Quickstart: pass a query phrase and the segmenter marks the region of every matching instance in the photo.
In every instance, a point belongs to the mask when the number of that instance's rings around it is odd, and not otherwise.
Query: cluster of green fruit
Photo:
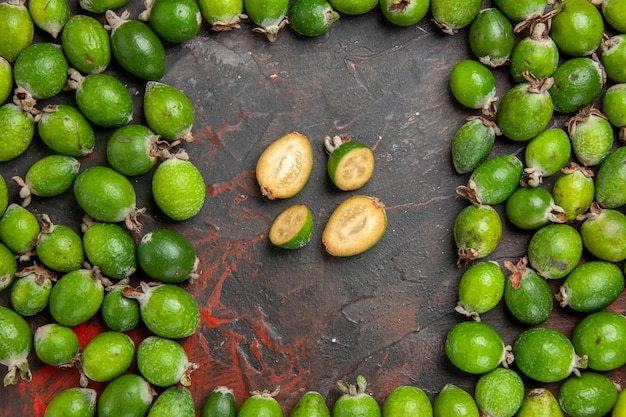
[[[448,331],[444,349],[448,358],[459,370],[479,376],[474,395],[478,407],[485,416],[504,417],[539,415],[584,417],[626,416],[626,396],[604,372],[623,369],[626,364],[626,316],[608,308],[624,291],[624,272],[621,264],[626,258],[626,215],[620,210],[626,202],[625,149],[615,137],[623,141],[626,121],[626,2],[607,0],[595,5],[586,0],[562,0],[552,7],[543,0],[495,1],[495,7],[482,8],[482,1],[461,1],[466,7],[445,25],[449,33],[469,25],[469,46],[476,59],[463,59],[452,68],[449,81],[451,93],[465,107],[483,112],[472,116],[455,132],[451,149],[452,162],[457,173],[469,176],[467,184],[456,189],[469,203],[456,217],[453,232],[458,251],[458,266],[465,269],[459,281],[456,311],[474,320],[459,322]],[[516,262],[487,260],[505,237],[502,213],[513,228],[531,233],[526,255]],[[506,345],[497,330],[480,318],[502,302],[513,318],[524,327],[512,347]],[[557,299],[562,307],[585,315],[575,327],[571,338],[545,324]],[[513,153],[492,154],[499,134],[507,141],[524,145],[524,159]],[[560,383],[557,396],[545,388],[526,392],[523,377],[540,384]],[[514,82],[500,100],[496,95],[496,70]],[[563,279],[556,296],[549,284]],[[552,126],[561,118],[566,118],[563,127]]]

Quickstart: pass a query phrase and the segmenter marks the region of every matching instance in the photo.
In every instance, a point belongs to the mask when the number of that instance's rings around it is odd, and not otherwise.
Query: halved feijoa
[[[278,215],[273,222],[269,234],[269,238],[271,243],[278,247],[286,249],[297,249],[302,247],[310,241],[313,229],[313,218],[310,209],[304,204],[297,204],[287,208]]]
[[[326,137],[325,142],[326,149],[330,154],[328,161],[327,169],[331,180],[336,187],[343,191],[351,191],[361,188],[371,177],[374,171],[375,161],[373,151],[366,145],[360,142],[351,140],[349,136],[342,135],[333,137]]]

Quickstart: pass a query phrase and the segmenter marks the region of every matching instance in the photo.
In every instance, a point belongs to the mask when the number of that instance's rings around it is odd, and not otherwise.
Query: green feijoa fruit
[[[391,393],[385,398],[382,409],[382,417],[424,417],[433,415],[433,409],[429,398],[423,390],[417,387],[409,386],[398,386],[391,391]]]
[[[576,115],[567,121],[568,133],[571,140],[573,150],[578,160],[585,166],[596,166],[601,164],[608,156],[611,153],[614,141],[614,137],[613,128],[604,115],[598,110],[591,107],[585,107],[579,111]]]
[[[606,90],[602,100],[602,110],[611,124],[619,129],[619,138],[623,143],[626,139],[626,83],[621,83],[619,84],[614,84]]]
[[[232,389],[224,386],[216,386],[211,392],[204,401],[201,412],[201,417],[236,417],[237,411],[237,403]],[[305,417],[308,416],[314,417],[315,415],[304,414]],[[325,417],[321,413],[319,417]]]
[[[180,383],[185,386],[191,385],[191,372],[196,369],[198,365],[190,362],[184,348],[176,341],[155,336],[149,336],[141,341],[137,349],[137,366],[142,376],[152,384],[159,387],[168,387]]]
[[[396,0],[383,0],[379,2],[383,14],[387,20],[396,25],[401,26],[412,26],[422,21],[428,12],[430,4],[430,0],[415,0],[407,2]],[[291,20],[292,16],[290,14],[290,23],[293,27],[293,23]]]
[[[98,417],[141,417],[147,414],[156,394],[150,383],[140,376],[132,373],[128,373],[120,376],[108,383],[101,394],[97,404],[97,413]]]
[[[39,259],[44,265],[53,270],[61,272],[67,272],[81,268],[85,258],[81,236],[71,228],[65,225],[57,224],[53,224],[49,216],[45,214],[42,217],[42,225],[35,250]]]
[[[0,162],[9,161],[25,153],[33,139],[35,130],[35,124],[34,119],[31,113],[23,110],[22,107],[12,103],[6,103],[0,107]]]
[[[334,0],[330,2],[331,4],[336,11],[342,14],[351,15],[359,15],[364,14],[374,9],[378,3],[378,0]],[[245,0],[244,1],[244,8],[247,10]]]
[[[621,0],[604,0],[601,5],[601,11],[603,16],[610,25],[620,33],[626,33],[626,7]]]
[[[385,234],[387,227],[387,217],[384,203],[375,197],[360,195],[355,195],[346,199],[335,208],[328,220],[322,233],[322,242],[326,251],[331,255],[343,257],[356,255],[362,253],[376,245]]]
[[[546,321],[552,311],[553,305],[553,300],[552,291],[545,279],[541,277],[533,270],[527,267],[527,258],[522,258],[517,264],[513,264],[509,261],[505,261],[505,267],[511,272],[505,283],[504,294],[504,300],[508,311],[518,320],[522,323],[529,325],[537,325]]]
[[[279,199],[292,197],[302,190],[309,178],[313,167],[313,151],[309,137],[296,132],[291,132],[273,141],[262,153],[257,162],[255,173],[262,194],[269,199]]]
[[[1,174],[0,177],[0,218],[8,206],[9,202],[9,195],[8,188],[6,182],[2,176]]]
[[[90,123],[80,110],[73,106],[64,104],[58,105],[48,105],[43,109],[41,114],[37,116],[37,127],[39,135],[45,145],[58,154],[78,158],[83,157],[92,153],[95,147],[95,133]]]
[[[195,404],[191,392],[186,388],[182,386],[174,386],[167,389],[160,394],[153,403],[146,417],[168,417],[172,416],[183,417],[195,417]]]
[[[495,0],[494,2],[497,8],[507,16],[511,20],[514,22],[521,22],[543,15],[548,5],[548,0],[523,0],[514,2],[507,0]]]
[[[622,390],[619,394],[616,402],[612,411],[611,417],[622,417],[625,415],[626,409],[626,390]]]
[[[104,322],[111,330],[119,332],[127,332],[135,328],[141,321],[139,304],[137,300],[128,298],[123,295],[123,290],[128,287],[128,278],[126,278],[112,286],[107,287],[101,308],[101,312]]]
[[[89,380],[100,382],[105,382],[113,380],[127,371],[135,355],[135,347],[134,343],[130,337],[124,333],[112,331],[105,331],[97,335],[88,342],[83,349],[80,356],[81,382],[81,386],[86,386]]]
[[[100,276],[96,270],[83,269],[79,269],[67,273],[60,278],[53,287],[49,299],[49,309],[52,316],[58,323],[67,326],[75,326],[83,323],[94,316],[100,310],[104,295],[104,288]],[[80,303],[76,302],[80,299]]]
[[[145,3],[146,10],[139,15],[139,20],[149,21],[151,27],[161,39],[174,43],[181,43],[191,39],[199,33],[202,22],[202,17],[200,8],[197,2],[193,0],[150,0]]]
[[[93,219],[104,222],[115,223],[124,221],[128,229],[137,231],[140,227],[137,217],[144,211],[136,208],[136,195],[132,183],[124,176],[111,168],[104,166],[93,166],[80,173],[74,183],[74,194],[79,205]]]
[[[148,284],[141,281],[139,290],[124,289],[124,296],[139,300],[141,317],[144,323],[155,335],[165,338],[178,339],[190,336],[198,330],[200,323],[199,307],[196,301],[189,293],[179,286],[172,284]]]
[[[446,0],[431,0],[430,10],[435,23],[444,33],[452,35],[456,33],[460,29],[470,25],[478,14],[482,6],[481,0],[466,0],[455,2],[450,2]]]
[[[274,392],[264,391],[252,391],[250,396],[243,401],[237,414],[238,417],[253,417],[257,416],[278,417],[283,417],[282,407],[274,397],[280,392],[278,387]]]
[[[67,84],[70,88],[75,90],[75,96],[77,107],[90,122],[96,125],[107,128],[118,127],[127,124],[132,120],[134,107],[131,94],[120,80],[106,73],[94,74],[90,74],[84,77],[74,69],[69,69],[70,79]]]
[[[457,266],[461,267],[476,259],[482,258],[493,252],[499,243],[502,235],[502,224],[499,213],[491,206],[487,205],[472,205],[466,207],[460,211],[455,219],[453,230],[453,236],[458,249],[458,255]]]
[[[165,49],[161,40],[155,32],[144,22],[137,20],[129,20],[129,11],[124,11],[120,17],[113,10],[107,10],[105,15],[110,29],[110,38],[112,53],[118,63],[131,74],[143,80],[159,80],[164,76],[166,67]]]
[[[586,0],[566,0],[555,5],[555,9],[560,11],[552,18],[550,34],[561,52],[576,57],[591,55],[600,45],[603,37],[604,29],[604,24],[602,16],[598,8]]]
[[[485,65],[477,61],[470,59],[464,59],[455,64],[450,74],[449,81],[450,90],[457,101],[464,106],[471,109],[481,109],[483,114],[491,116],[494,112],[494,104],[497,100],[496,93],[496,81],[495,76],[491,70]]]
[[[93,13],[104,13],[108,10],[116,10],[121,8],[129,4],[131,0],[79,0],[79,4],[82,9],[89,11]]]
[[[0,33],[4,34],[0,40],[0,56],[10,62],[14,62],[21,51],[32,44],[34,36],[34,23],[26,6],[24,0],[12,0],[0,3]]]
[[[12,251],[8,247],[1,243],[0,244],[0,291],[5,289],[9,287],[13,282],[15,278],[17,270],[17,261]]]
[[[270,42],[274,42],[277,38],[278,33],[289,21],[285,18],[289,8],[289,1],[283,0],[243,0],[244,8],[248,17],[256,26],[252,30],[255,32],[264,34]],[[341,12],[342,8],[346,14],[352,14],[345,11],[354,8],[360,12],[362,6],[367,6],[369,12],[377,4],[377,0],[333,0],[332,5],[336,10]]]
[[[624,64],[626,61],[626,34],[618,34],[604,40],[600,48],[601,52],[600,59],[606,73],[608,79],[617,83],[622,83],[626,82],[626,67]]]
[[[18,314],[12,310],[0,305],[0,322],[3,324],[0,327],[0,364],[4,365],[9,369],[3,380],[5,386],[16,384],[19,378],[25,381],[30,381],[32,376],[28,362],[28,356],[31,350],[33,337],[31,329],[28,323]]]
[[[94,74],[103,72],[109,65],[111,58],[111,50],[109,34],[101,23],[93,17],[86,15],[73,15],[66,24],[61,35],[61,43],[65,54],[70,64],[76,69],[85,74]]]
[[[509,71],[514,81],[520,83],[525,81],[524,72],[529,72],[536,78],[551,77],[554,73],[558,66],[559,60],[559,51],[557,46],[549,35],[549,26],[544,22],[539,20],[532,23],[530,27],[530,33],[527,37],[520,40],[515,46],[511,54]],[[509,2],[515,5],[516,2]]]
[[[44,417],[90,417],[95,416],[97,400],[97,393],[94,389],[74,387],[66,389],[55,395],[53,399],[47,405]]]
[[[349,136],[342,135],[333,137],[327,136],[325,140],[325,145],[326,149],[329,154],[327,169],[330,179],[336,187],[343,191],[352,191],[360,188],[365,185],[373,173],[375,165],[375,160],[373,151],[366,145],[360,142],[352,140]]]
[[[496,116],[496,123],[501,130],[503,135],[514,141],[526,141],[535,137],[545,129],[551,121],[554,109],[552,99],[548,91],[553,83],[553,78],[543,78],[517,84],[508,90],[501,100]],[[530,73],[525,74],[530,77]]]
[[[159,82],[149,81],[146,85],[143,103],[144,107],[144,115],[148,125],[153,131],[164,139],[171,141],[185,141],[189,142],[193,140],[192,131],[194,120],[194,109],[190,100],[182,91],[175,87]]]
[[[11,64],[7,61],[4,57],[0,56],[0,103],[3,103],[9,98],[13,91],[13,72]]]
[[[575,228],[566,224],[549,224],[536,231],[531,238],[528,247],[528,260],[532,268],[536,270],[538,274],[547,279],[556,279],[563,278],[574,269],[582,257],[583,245],[581,236]]]
[[[519,374],[515,370],[504,368],[497,368],[480,376],[476,384],[475,391],[476,402],[482,414],[494,417],[513,417],[520,408],[523,401],[525,392],[524,388],[524,384]]]
[[[319,392],[313,391],[309,391],[302,395],[290,412],[289,417],[331,417],[330,411],[323,397]],[[210,417],[207,415],[203,414],[202,417]]]
[[[466,186],[460,186],[456,188],[457,194],[466,197],[472,204],[481,205],[495,205],[503,202],[507,200],[519,186],[524,170],[523,164],[519,158],[512,154],[504,154],[489,158],[480,164],[471,174]]]
[[[570,113],[577,112],[593,102],[601,94],[605,79],[605,75],[602,67],[599,62],[593,59],[585,57],[579,57],[567,60],[557,67],[553,75],[554,82],[553,86],[549,89],[549,93],[552,98],[554,106],[554,110],[561,113]]]
[[[589,213],[583,222],[580,228],[580,233],[584,247],[591,253],[599,259],[611,262],[619,262],[626,259],[626,215],[615,209],[601,209],[595,201],[591,207]]]
[[[583,372],[580,376],[568,378],[561,386],[558,393],[558,400],[561,407],[565,413],[572,417],[601,417],[609,414],[617,401],[618,395],[618,391],[615,383],[603,374],[592,372]]]
[[[621,269],[613,263],[606,261],[592,260],[584,263],[576,267],[565,279],[561,286],[557,295],[557,299],[563,307],[569,306],[573,310],[584,313],[591,313],[599,311],[606,307],[616,300],[623,290],[625,285],[625,279]]]
[[[173,230],[164,229],[160,229],[147,233],[142,237],[137,246],[137,257],[139,265],[144,272],[151,278],[166,283],[179,283],[189,279],[194,279],[198,277],[198,268],[199,260],[195,253],[195,249],[190,241],[183,235]]]
[[[503,296],[505,279],[502,269],[496,261],[479,261],[468,268],[462,275],[459,282],[458,291],[459,300],[455,309],[455,311],[480,321],[480,314],[492,310],[499,302]]]
[[[546,327],[535,327],[523,331],[518,337],[513,346],[513,353],[517,367],[524,375],[539,382],[548,383],[561,381],[575,371],[586,366],[585,360],[577,355],[571,342],[562,332]]]
[[[447,335],[445,343],[445,352],[448,358],[456,367],[465,372],[472,374],[484,374],[498,367],[501,363],[505,363],[509,361],[508,356],[509,347],[505,346],[501,336],[495,328],[485,322],[469,321],[464,321],[457,324],[450,329]]]
[[[305,204],[296,204],[285,209],[274,219],[268,235],[270,242],[276,246],[285,249],[299,249],[308,243],[311,239],[313,228],[313,218],[310,210]]]
[[[138,124],[130,124],[117,128],[108,140],[106,152],[108,163],[117,171],[126,176],[136,176],[144,174],[148,172],[156,165],[159,154],[157,143],[160,138],[151,129],[146,126]]]
[[[58,35],[63,29],[70,17],[70,10],[69,5],[66,0],[30,0],[28,6],[29,12],[35,24],[41,29],[48,33],[55,39],[59,36]]]
[[[508,18],[496,7],[482,9],[471,23],[469,31],[469,44],[471,50],[480,62],[492,68],[501,66],[507,64],[515,44],[515,40],[513,26]]]
[[[37,357],[43,362],[50,365],[58,367],[70,366],[77,357],[80,347],[78,337],[72,328],[61,325],[57,323],[48,323],[37,328],[34,334],[34,347]]]
[[[619,147],[610,153],[598,169],[595,180],[595,199],[599,205],[605,208],[615,209],[620,207],[626,203],[626,147]]]
[[[240,28],[239,22],[248,18],[243,12],[243,0],[199,0],[198,2],[203,17],[210,26],[213,31],[227,31]]]
[[[91,265],[97,266],[104,275],[110,278],[117,279],[122,279],[130,277],[137,270],[136,245],[134,240],[125,229],[119,225],[114,223],[98,222],[91,222],[86,218],[82,226],[83,232],[83,245],[86,256]]]
[[[152,179],[152,195],[157,205],[165,215],[174,220],[180,221],[189,219],[199,213],[203,206],[205,199],[205,183],[202,175],[198,168],[183,155],[179,152],[177,155],[166,159],[157,166]]]
[[[67,81],[69,65],[60,47],[52,43],[42,42],[30,45],[23,50],[18,56],[15,62],[14,67],[13,74],[16,85],[23,88],[27,92],[36,99],[45,99],[53,97],[62,91]]]
[[[34,250],[41,227],[39,221],[32,212],[16,203],[11,203],[7,208],[0,220],[0,241],[16,255],[23,255],[28,256],[28,253]]]
[[[508,220],[516,226],[524,230],[536,230],[552,222],[557,223],[563,223],[567,221],[567,216],[562,208],[555,203],[552,194],[544,188],[540,187],[520,187],[506,200],[506,215]]]
[[[594,199],[595,191],[595,184],[593,180],[593,172],[588,168],[579,166],[572,161],[569,166],[562,169],[562,175],[557,178],[553,185],[552,193],[555,203],[562,209],[566,216],[567,221],[573,221],[588,210]]]
[[[27,171],[23,180],[19,175],[12,178],[21,188],[19,194],[22,199],[22,206],[28,206],[32,195],[43,197],[51,197],[59,195],[71,188],[80,168],[80,162],[76,159],[70,156],[62,155],[50,155],[40,159],[33,164]]]
[[[572,335],[572,342],[577,353],[581,355],[586,355],[588,359],[588,369],[599,371],[608,371],[616,369],[626,364],[626,317],[618,313],[611,311],[599,311],[585,316],[576,326]]]
[[[543,388],[534,388],[527,392],[524,398],[522,405],[519,410],[517,416],[520,417],[563,417],[563,413],[556,399],[550,390]]]
[[[470,173],[488,157],[492,150],[495,142],[496,135],[500,134],[499,130],[492,121],[486,119],[481,117],[469,117],[466,121],[456,132],[453,139],[451,150],[452,160],[455,170],[460,174]]]
[[[332,417],[364,416],[371,417],[381,417],[381,411],[380,407],[376,400],[366,392],[367,382],[364,376],[358,375],[356,379],[356,384],[351,384],[343,380],[337,381],[337,387],[343,393],[335,402],[332,409]],[[239,415],[241,415],[241,409]]]
[[[453,384],[447,383],[437,395],[433,404],[433,417],[479,417],[479,410],[473,397],[465,390]]]
[[[52,280],[57,278],[52,273],[44,268],[34,265],[35,266],[25,268],[17,273],[18,278],[11,287],[10,297],[11,305],[16,312],[23,316],[32,316],[37,314],[44,310],[48,305],[49,298],[53,284]]]
[[[528,142],[525,151],[525,162],[524,177],[522,183],[526,183],[532,187],[536,187],[540,185],[544,177],[548,177],[557,173],[568,164],[571,154],[571,143],[567,134],[563,129],[557,128],[552,128],[543,131]]]

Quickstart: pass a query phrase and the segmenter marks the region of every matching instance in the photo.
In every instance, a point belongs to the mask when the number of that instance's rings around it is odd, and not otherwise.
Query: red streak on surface
[[[207,186],[206,195],[210,197],[215,197],[220,194],[232,192],[236,190],[245,195],[258,195],[258,190],[253,180],[255,177],[254,171],[243,171],[236,175],[231,181],[220,183],[211,184]]]

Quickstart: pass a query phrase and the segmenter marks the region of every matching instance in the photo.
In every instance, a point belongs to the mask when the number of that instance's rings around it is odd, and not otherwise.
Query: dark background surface
[[[238,31],[215,33],[205,26],[199,35],[183,45],[167,45],[167,72],[162,81],[183,90],[196,107],[195,142],[182,145],[205,177],[207,199],[200,214],[184,222],[168,221],[153,203],[150,190],[151,173],[132,179],[138,195],[138,207],[146,207],[141,234],[160,228],[176,229],[194,242],[200,260],[201,278],[194,283],[182,285],[192,293],[201,307],[202,323],[199,332],[181,342],[192,361],[201,365],[192,375],[192,391],[198,410],[215,385],[232,387],[240,404],[251,390],[282,389],[277,398],[287,413],[306,390],[318,390],[331,406],[340,394],[335,385],[340,378],[353,383],[359,373],[368,378],[368,390],[380,403],[395,386],[406,384],[419,386],[433,399],[446,383],[454,383],[471,392],[477,377],[456,370],[445,357],[443,345],[447,331],[463,318],[453,311],[457,298],[457,284],[462,272],[455,264],[457,255],[451,232],[456,215],[468,203],[455,193],[455,187],[466,183],[467,177],[455,173],[449,156],[452,137],[468,115],[479,114],[456,104],[447,86],[450,70],[460,59],[471,58],[466,29],[453,36],[443,35],[427,17],[416,26],[404,28],[392,26],[377,9],[362,16],[343,16],[323,37],[302,38],[286,27],[272,44],[262,35],[251,32],[252,24],[246,21]],[[333,209],[352,193],[338,192],[327,177],[323,137],[344,133],[373,147],[377,165],[371,181],[359,193],[379,197],[387,207],[389,227],[379,244],[363,254],[348,258],[334,258],[326,254],[321,244],[322,228]],[[254,171],[257,158],[268,144],[289,131],[299,131],[311,138],[316,158],[309,183],[296,197],[282,201],[268,201],[260,195]],[[78,370],[58,370],[40,363],[33,352],[28,359],[34,372],[33,381],[0,389],[0,415],[42,415],[46,404],[61,390],[78,385]],[[278,212],[297,202],[309,205],[316,224],[310,244],[297,251],[280,251],[269,244],[266,233]],[[37,216],[48,213],[54,222],[79,229],[82,213],[70,191],[52,199],[34,198],[30,207]],[[487,258],[501,263],[524,256],[531,233],[515,230],[504,218],[505,230],[499,248]],[[17,201],[17,186],[8,180],[14,175],[24,175],[30,164],[50,152],[37,137],[28,152],[15,160],[0,164],[0,172],[7,181],[13,201]],[[482,318],[498,329],[508,345],[526,328],[513,321],[502,303]],[[118,75],[135,95],[135,123],[144,123],[141,104],[145,83],[126,75],[113,61],[108,72]],[[547,325],[569,334],[581,316],[555,305]],[[81,169],[106,163],[104,148],[112,130],[98,130],[97,152],[81,160]],[[106,327],[99,316],[75,328],[83,346]],[[511,152],[523,158],[524,145],[499,138],[492,154]],[[496,70],[499,98],[511,84],[506,68]],[[28,320],[33,329],[52,320],[46,312]],[[72,94],[68,92],[39,104],[73,102]],[[129,333],[136,343],[150,333],[141,326]],[[625,294],[609,308],[622,313],[626,310]],[[617,383],[626,384],[623,368],[610,374]],[[9,306],[8,289],[0,293],[0,305]],[[133,0],[131,17],[135,18],[142,5]],[[562,126],[567,116],[556,116],[551,126]],[[105,384],[88,384],[101,392]],[[39,32],[39,40],[53,41]],[[556,294],[559,281],[551,282]],[[526,380],[528,388],[537,384]]]

